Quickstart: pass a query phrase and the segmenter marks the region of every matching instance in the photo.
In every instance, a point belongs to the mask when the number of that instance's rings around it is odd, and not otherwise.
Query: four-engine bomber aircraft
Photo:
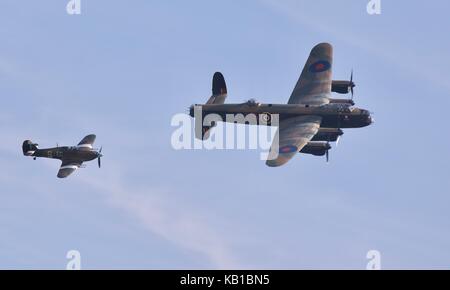
[[[57,159],[61,160],[62,163],[57,176],[59,178],[66,178],[77,169],[81,167],[84,162],[98,159],[98,166],[101,167],[101,158],[103,155],[101,154],[102,148],[98,151],[93,148],[96,137],[96,135],[89,135],[84,138],[81,141],[77,146],[68,146],[43,149],[38,149],[38,145],[29,140],[24,141],[22,147],[24,155],[33,157],[34,161],[38,157]]]
[[[251,114],[256,115],[256,120],[259,125],[269,125],[273,114],[278,115],[279,127],[274,140],[279,140],[279,144],[272,144],[266,164],[271,167],[277,167],[285,164],[298,152],[320,156],[326,155],[328,161],[329,142],[337,141],[343,133],[342,128],[361,128],[369,125],[373,122],[370,111],[354,107],[353,100],[331,98],[331,92],[342,93],[352,93],[355,86],[353,82],[353,72],[350,81],[332,81],[332,71],[333,49],[329,43],[321,43],[314,47],[311,52],[304,68],[287,104],[262,104],[252,100],[242,104],[224,104],[227,93],[225,81],[221,73],[215,73],[213,80],[213,94],[206,104],[190,106],[190,116],[197,117],[195,112],[201,111],[202,127],[196,129],[196,137],[200,139],[208,139],[210,128],[217,124],[212,122],[211,126],[204,126],[203,120],[207,114],[218,114],[226,123],[228,115],[241,114],[245,116]],[[234,118],[232,122],[238,123],[239,118]],[[244,119],[243,124],[248,123]]]

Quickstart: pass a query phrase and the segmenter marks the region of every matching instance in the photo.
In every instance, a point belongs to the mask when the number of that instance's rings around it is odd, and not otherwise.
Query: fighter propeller
[[[102,150],[102,146],[98,152],[99,153],[98,158],[98,165],[100,169],[101,167],[101,157],[104,155],[101,154]]]

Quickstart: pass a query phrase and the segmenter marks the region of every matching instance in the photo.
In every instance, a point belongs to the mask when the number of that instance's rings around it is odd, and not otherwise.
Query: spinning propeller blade
[[[351,100],[353,100],[354,94],[354,89],[355,85],[353,81],[353,68],[351,72],[350,82],[351,98]]]
[[[98,165],[100,169],[101,167],[101,157],[104,155],[101,154],[102,150],[102,147],[101,147],[98,153],[99,153],[98,160]]]

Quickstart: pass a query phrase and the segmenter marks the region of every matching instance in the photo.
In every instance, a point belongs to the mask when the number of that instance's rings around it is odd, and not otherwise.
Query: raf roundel
[[[317,73],[324,72],[330,69],[331,68],[331,64],[327,61],[323,60],[319,61],[318,61],[310,65],[309,70],[312,73]]]
[[[292,145],[287,145],[289,146],[284,146],[279,149],[279,153],[284,154],[290,153],[297,152],[298,148],[297,147]]]

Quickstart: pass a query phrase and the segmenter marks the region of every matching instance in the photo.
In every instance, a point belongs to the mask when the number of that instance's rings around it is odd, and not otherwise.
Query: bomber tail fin
[[[225,100],[227,96],[227,90],[226,83],[224,77],[221,72],[216,72],[213,77],[212,86],[212,95],[208,101],[207,100],[207,104],[224,104]]]
[[[25,140],[27,141],[24,141],[22,147],[24,156],[33,156],[38,149],[38,144],[36,144],[29,140]]]
[[[209,99],[206,104],[224,104],[225,100],[227,96],[227,90],[226,83],[224,77],[221,72],[216,72],[213,77],[212,84],[212,95]],[[210,130],[216,125],[215,123],[211,126],[202,126],[201,130],[196,131],[196,137],[199,139],[204,140],[208,139],[210,135]]]

